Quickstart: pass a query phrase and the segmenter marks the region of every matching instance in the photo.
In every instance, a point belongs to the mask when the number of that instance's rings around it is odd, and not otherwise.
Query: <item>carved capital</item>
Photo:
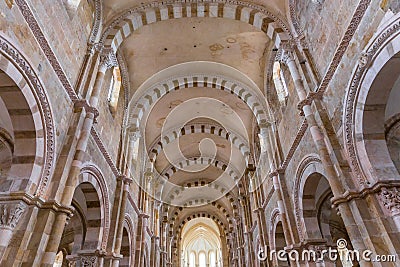
[[[116,56],[115,52],[110,49],[105,49],[101,52],[100,59],[100,69],[106,70],[111,68],[113,67],[117,67],[118,65],[117,57]]]
[[[101,43],[90,43],[89,45],[88,43],[87,54],[92,55],[96,52],[101,52],[103,48],[103,44]]]
[[[15,228],[24,212],[26,205],[25,205],[21,203],[3,203],[1,204],[0,205],[0,227],[2,227]]]
[[[400,189],[396,187],[392,187],[394,188],[382,188],[379,194],[381,200],[384,207],[386,207],[389,212],[393,215],[396,215],[400,213]]]
[[[82,266],[88,267],[92,267],[97,266],[97,256],[81,256],[80,263],[81,261]]]
[[[283,52],[282,51],[282,55],[280,61],[280,62],[286,65],[287,65],[291,62],[294,61],[294,54],[293,54],[294,52],[292,48],[288,49],[290,48],[285,48]]]

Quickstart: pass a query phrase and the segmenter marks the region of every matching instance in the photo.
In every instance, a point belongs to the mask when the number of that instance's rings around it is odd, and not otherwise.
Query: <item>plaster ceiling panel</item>
[[[263,80],[264,62],[267,57],[264,53],[265,49],[270,44],[270,40],[265,34],[254,27],[243,22],[218,18],[183,18],[173,20],[163,21],[140,28],[124,41],[122,48],[127,63],[132,90],[136,90],[140,85],[153,75],[164,69],[177,64],[193,61],[211,61],[225,64],[235,68],[247,75],[257,84],[259,88],[263,88]]]

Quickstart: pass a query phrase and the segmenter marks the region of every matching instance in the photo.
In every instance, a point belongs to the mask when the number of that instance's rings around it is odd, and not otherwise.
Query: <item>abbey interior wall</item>
[[[58,159],[68,156],[69,145],[76,145],[76,135],[80,134],[74,130],[79,120],[79,114],[73,114],[73,105],[62,85],[17,6],[9,9],[4,1],[0,1],[0,28],[2,33],[26,55],[45,87],[54,117],[56,138],[55,148]],[[368,9],[350,42],[328,86],[321,105],[313,105],[313,110],[318,122],[334,150],[332,156],[343,161],[343,106],[345,93],[348,88],[350,79],[361,53],[374,34],[389,8],[396,12],[399,8],[398,1],[380,1],[372,0]],[[87,51],[86,46],[92,26],[92,14],[86,10],[94,9],[86,1],[76,14],[68,13],[61,1],[34,0],[29,3],[41,28],[69,81],[72,86],[76,86],[83,59]],[[305,41],[309,48],[311,56],[308,60],[312,61],[321,80],[329,69],[335,54],[359,1],[335,1],[335,5],[329,5],[330,1],[326,1],[319,5],[313,4],[308,1],[298,1],[296,8],[301,27],[304,31]],[[124,113],[124,90],[120,93],[118,109],[115,116],[111,114],[107,100],[107,89],[110,83],[111,73],[107,71],[101,92],[98,110],[100,115],[94,127],[97,131],[112,162],[117,163],[120,158],[118,152],[120,148],[122,124]],[[287,81],[289,96],[286,104],[282,106],[278,128],[279,141],[282,148],[281,159],[287,157],[303,119],[297,107],[299,99],[288,69],[284,65],[284,76]],[[286,203],[293,212],[294,201],[293,194],[299,164],[305,156],[318,153],[310,133],[306,131],[299,143],[285,171],[282,189],[287,196]],[[92,136],[88,143],[87,151],[82,160],[96,165],[102,172],[108,191],[108,200],[112,208],[117,192],[117,182],[108,162]],[[273,191],[272,182],[264,190],[269,197],[264,212],[269,216],[277,207],[278,193]],[[125,212],[136,223],[140,218],[133,206],[138,205],[129,201]],[[134,191],[131,198],[136,201],[140,196],[138,187],[132,184]],[[146,236],[144,243],[151,244],[151,240]],[[46,223],[45,219],[40,218],[38,222]],[[25,218],[21,223],[28,223],[29,219]],[[96,77],[91,77],[92,86]],[[294,218],[290,217],[290,222],[294,223]],[[60,169],[54,172],[59,175]],[[259,232],[258,227],[255,233]]]

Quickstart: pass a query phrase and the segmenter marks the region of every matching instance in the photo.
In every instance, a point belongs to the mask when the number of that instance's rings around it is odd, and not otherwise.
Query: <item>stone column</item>
[[[98,114],[97,107],[99,100],[100,94],[103,84],[106,71],[113,66],[116,66],[116,62],[115,55],[111,52],[100,55],[100,63],[94,86],[90,98],[89,103],[84,105],[86,115],[77,144],[77,148],[67,180],[64,187],[60,186],[59,190],[62,190],[61,204],[67,206],[71,205],[72,200],[77,184],[77,180],[80,173],[83,158],[84,158],[91,130],[95,121],[95,119]],[[58,214],[52,226],[47,226],[51,229],[46,249],[41,262],[41,266],[46,267],[52,267],[55,259],[64,228],[67,218],[67,214]]]
[[[152,238],[151,242],[152,242],[151,248],[150,263],[150,267],[158,267],[159,265],[160,244],[160,239],[158,236],[154,236],[153,234]]]
[[[254,266],[255,264],[254,250],[253,246],[252,225],[251,211],[250,206],[249,199],[247,196],[243,196],[240,200],[243,207],[244,213],[245,214],[244,219],[245,217],[244,224],[245,232],[247,248],[248,255],[246,255],[248,260],[247,262],[250,266]]]
[[[302,112],[303,112],[309,127],[311,135],[325,170],[327,177],[329,183],[334,196],[341,196],[345,191],[340,179],[340,175],[336,173],[334,164],[329,154],[329,149],[325,141],[324,135],[317,123],[311,106],[311,102],[307,101],[307,94],[301,77],[294,58],[294,50],[290,47],[285,47],[283,54],[282,60],[288,67],[291,75],[294,82],[296,91],[298,95],[299,99],[302,104]],[[354,247],[360,251],[365,251],[366,249],[364,242],[360,238],[362,235],[358,228],[348,203],[341,203],[339,206],[339,211],[348,231],[348,233],[353,241],[356,247]],[[368,262],[364,262],[365,266],[373,266]]]
[[[242,217],[238,216],[234,218],[236,219],[235,220],[237,228],[237,232],[236,236],[237,240],[237,245],[236,249],[237,261],[239,267],[245,266],[245,262],[244,261],[245,257],[244,248],[244,237],[243,228]]]
[[[10,243],[14,230],[25,210],[27,206],[22,202],[5,202],[0,204],[0,261],[1,263],[5,252]]]
[[[257,188],[253,187],[258,183],[254,181],[259,177],[250,177],[250,188],[254,190],[252,192],[253,200],[254,202],[256,207],[254,211],[257,215],[257,219],[256,219],[259,231],[260,247],[261,250],[264,250],[264,253],[268,253],[267,252],[265,248],[267,244],[268,243],[264,240],[267,238],[267,229],[265,213],[264,209],[262,205],[261,197],[263,188],[261,186],[257,186]],[[266,261],[262,261],[260,260],[258,255],[258,251],[255,251],[255,260],[260,262],[260,266],[267,266],[267,259]]]
[[[132,181],[133,180],[125,176],[121,179],[123,179],[123,189],[120,206],[119,214],[119,218],[117,223],[116,240],[115,242],[113,254],[119,256],[118,258],[114,259],[112,265],[113,267],[117,267],[119,266],[119,262],[122,256],[123,255],[120,255],[123,236],[123,224],[125,216],[126,206],[127,201],[129,193],[129,186]]]
[[[144,247],[145,237],[145,233],[147,225],[147,219],[150,217],[146,214],[142,212],[139,216],[137,228],[136,243],[136,248],[135,255],[134,266],[143,267],[148,267],[142,265],[142,260],[144,256],[144,252],[145,246]]]
[[[283,200],[282,193],[280,186],[279,178],[279,174],[278,172],[274,172],[269,176],[272,176],[274,189],[277,194],[278,201],[277,203],[279,211],[281,218],[282,226],[284,233],[286,244],[288,246],[292,246],[293,244],[293,237],[292,237],[288,221],[288,219],[286,211]],[[292,266],[298,266],[298,263],[294,261],[290,260],[291,267]]]

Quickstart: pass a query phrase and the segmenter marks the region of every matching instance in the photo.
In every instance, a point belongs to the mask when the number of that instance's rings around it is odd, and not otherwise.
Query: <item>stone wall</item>
[[[337,0],[333,3],[332,1],[322,0],[315,1],[313,0],[308,0],[306,1],[296,1],[296,12],[298,15],[300,26],[304,33],[306,41],[309,46],[310,53],[315,62],[319,75],[323,76],[327,70],[329,62],[332,60],[334,53],[347,27],[354,12],[355,8],[359,1],[351,0]]]

